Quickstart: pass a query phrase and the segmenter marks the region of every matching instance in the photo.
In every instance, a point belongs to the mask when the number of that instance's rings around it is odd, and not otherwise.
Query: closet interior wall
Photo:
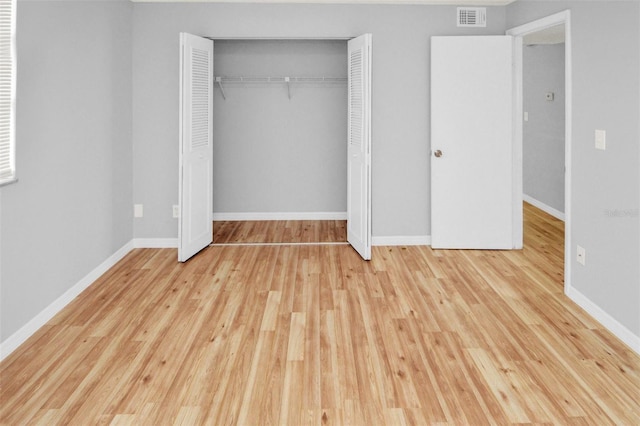
[[[337,83],[291,83],[289,89],[285,83],[271,83],[223,84],[224,96],[219,85],[215,85],[214,93],[213,132],[214,165],[213,174],[213,204],[214,220],[227,220],[244,215],[266,213],[272,217],[282,214],[303,213],[307,215],[346,212],[347,92],[346,82]],[[214,40],[214,72],[217,77],[337,77],[344,80],[347,76],[347,42],[343,40]]]

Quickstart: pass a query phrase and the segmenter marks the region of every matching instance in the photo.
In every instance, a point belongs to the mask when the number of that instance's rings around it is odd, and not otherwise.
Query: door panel
[[[178,260],[184,262],[211,243],[213,234],[211,213],[212,209],[212,129],[213,41],[181,32],[180,115],[179,192],[180,212],[178,238]]]
[[[347,188],[347,240],[365,260],[371,259],[371,43],[372,39],[371,34],[365,34],[349,41],[348,46],[348,135]]]
[[[433,248],[487,249],[513,249],[513,225],[514,221],[513,196],[514,175],[513,168],[513,129],[512,36],[466,36],[462,37],[432,37],[431,44],[431,201],[432,206],[431,229]]]

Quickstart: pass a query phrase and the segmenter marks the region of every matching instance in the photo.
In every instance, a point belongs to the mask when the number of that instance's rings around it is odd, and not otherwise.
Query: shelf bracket
[[[290,77],[285,77],[285,81],[287,85],[288,97],[290,101],[291,98],[291,94],[290,81]]]
[[[224,100],[226,100],[226,94],[223,87],[222,83],[222,79],[219,75],[215,78],[215,82],[218,83],[222,95]]]

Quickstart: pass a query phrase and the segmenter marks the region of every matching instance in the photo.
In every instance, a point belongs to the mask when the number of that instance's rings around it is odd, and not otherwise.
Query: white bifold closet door
[[[212,138],[213,72],[213,41],[186,33],[181,33],[180,88],[179,196],[180,210],[178,237],[178,261],[184,262],[211,243],[213,233],[212,216],[212,165],[213,161]]]
[[[433,248],[468,249],[512,249],[518,246],[515,222],[521,220],[521,188],[518,195],[514,143],[513,110],[514,102],[513,71],[513,41],[511,36],[459,36],[455,37],[431,37],[431,231]]]
[[[347,240],[361,256],[365,260],[371,260],[371,60],[372,38],[371,34],[366,34],[348,41],[348,112],[347,209]]]

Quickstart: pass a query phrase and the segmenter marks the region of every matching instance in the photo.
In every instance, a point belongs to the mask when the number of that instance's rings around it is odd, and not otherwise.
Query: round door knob
[[[436,150],[434,153],[435,157],[440,158],[442,155],[442,151],[440,150]]]

